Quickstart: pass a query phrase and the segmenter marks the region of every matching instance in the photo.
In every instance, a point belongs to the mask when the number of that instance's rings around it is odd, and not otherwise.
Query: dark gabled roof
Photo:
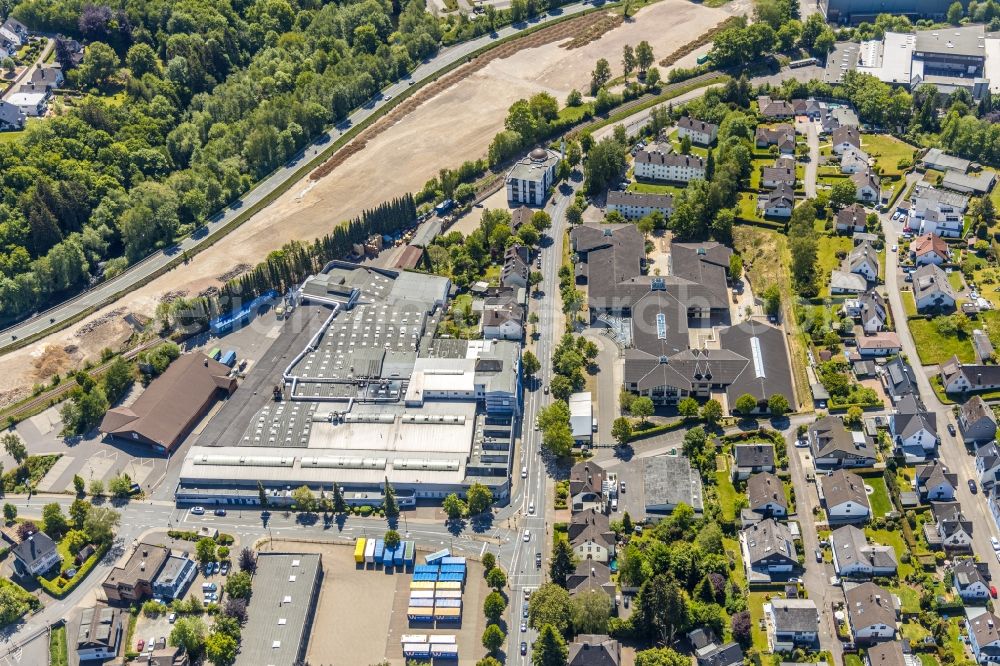
[[[947,274],[940,268],[937,265],[929,264],[916,269],[913,273],[913,287],[915,299],[919,300],[927,295],[940,292],[948,296],[953,300],[956,300],[956,295],[948,280]]]
[[[832,144],[837,145],[846,142],[859,149],[861,144],[860,138],[860,134],[857,128],[850,126],[842,126],[835,129],[832,134]]]
[[[799,632],[804,633],[817,631],[819,623],[819,613],[815,603],[810,599],[784,599],[776,598],[771,600],[772,610],[776,631],[781,633],[790,632]]]
[[[896,622],[896,611],[894,598],[890,592],[870,582],[866,582],[845,591],[846,604],[851,626],[855,631],[877,624],[894,627]]]
[[[755,444],[738,444],[734,446],[733,455],[737,467],[774,467],[775,458],[773,445],[769,444],[753,443]]]
[[[787,509],[788,504],[783,485],[779,477],[770,472],[763,472],[752,475],[748,480],[746,492],[749,500],[749,507],[753,510],[770,503],[774,503]]]
[[[745,528],[742,533],[746,541],[749,558],[752,565],[763,560],[777,555],[797,564],[797,556],[793,536],[789,527],[772,519],[766,519],[758,523]]]
[[[855,203],[837,212],[837,225],[856,227],[860,226],[863,230],[866,227],[867,213],[866,209],[859,204]]]
[[[867,438],[860,438],[857,442],[852,434],[844,425],[842,419],[835,416],[826,416],[816,421],[809,429],[811,437],[815,440],[817,449],[814,453],[816,457],[825,457],[838,455],[874,458],[876,453]]]
[[[683,128],[703,133],[710,134],[718,129],[718,125],[711,123],[695,119],[689,116],[682,116],[676,123],[679,128]]]
[[[980,396],[974,396],[960,407],[962,418],[969,424],[973,424],[978,422],[983,419],[991,420],[995,427],[997,419],[993,411]]]
[[[916,479],[918,488],[933,488],[943,483],[948,485],[955,489],[958,487],[958,475],[954,473],[950,473],[947,467],[937,460],[933,460],[930,464],[916,467]]]
[[[794,410],[796,403],[796,398],[785,337],[781,330],[763,321],[751,319],[719,331],[720,346],[747,359],[747,363],[726,389],[728,400],[731,405],[743,394],[751,394],[759,400],[765,400],[779,394],[784,396]]]
[[[906,661],[901,642],[895,641],[890,641],[877,644],[869,648],[867,654],[868,666],[908,666],[908,662]]]
[[[907,395],[897,404],[897,412],[892,416],[893,422],[893,429],[896,435],[905,439],[910,437],[923,429],[937,438],[937,414],[927,411],[914,395]]]
[[[39,531],[32,534],[11,549],[16,558],[29,567],[33,566],[36,562],[49,556],[56,548],[54,541],[44,532]]]
[[[584,461],[575,464],[571,469],[569,481],[570,483],[570,494],[574,496],[583,492],[592,492],[597,494],[601,494],[603,490],[603,483],[606,478],[606,473],[604,469],[594,462],[590,461]]]
[[[574,641],[569,644],[568,661],[568,666],[620,666],[621,662],[620,645],[617,640],[613,639],[606,635],[591,635],[581,634],[576,637]]]
[[[896,357],[886,363],[884,367],[886,379],[893,395],[899,396],[916,393],[918,389],[913,371],[907,362],[900,357]]]
[[[611,530],[608,516],[592,508],[587,510],[574,513],[568,528],[568,536],[570,543],[574,546],[583,543],[592,541],[609,548],[614,546],[616,538],[615,533]]]
[[[611,597],[615,595],[615,584],[611,580],[611,572],[609,567],[601,562],[587,557],[587,559],[579,561],[574,571],[567,576],[566,589],[572,594],[577,594],[586,591],[593,591],[598,590],[603,591]]]
[[[826,505],[831,508],[850,501],[868,507],[870,507],[867,494],[863,480],[857,474],[843,469],[839,469],[826,476],[822,477],[821,483]]]
[[[988,579],[981,567],[973,558],[956,558],[954,565],[954,578],[958,588],[962,591],[978,582],[989,588]]]
[[[722,645],[714,643],[697,650],[695,654],[698,666],[734,666],[742,664],[744,660],[744,655],[740,646],[734,642],[730,642]]]

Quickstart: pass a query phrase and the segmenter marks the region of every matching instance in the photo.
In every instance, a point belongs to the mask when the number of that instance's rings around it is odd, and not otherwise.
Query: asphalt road
[[[536,588],[546,581],[551,540],[549,526],[551,522],[547,514],[547,457],[541,452],[541,433],[534,430],[534,424],[539,410],[552,401],[551,395],[544,392],[552,377],[552,353],[557,341],[557,330],[561,333],[562,314],[558,288],[558,272],[562,258],[561,245],[566,224],[565,210],[573,200],[573,193],[580,184],[579,180],[565,186],[551,200],[555,203],[546,207],[554,222],[547,234],[552,241],[541,251],[543,279],[539,298],[532,297],[529,310],[538,314],[540,336],[533,350],[540,362],[541,368],[534,381],[526,384],[523,421],[524,425],[520,458],[514,464],[515,485],[509,506],[499,513],[501,517],[510,516],[516,528],[514,532],[514,550],[509,561],[500,557],[500,563],[507,568],[510,592],[510,613],[507,658],[507,664],[530,664],[531,648],[524,657],[519,654],[522,640],[530,646],[538,635],[536,631],[521,632],[522,612],[525,605],[524,590]],[[542,553],[542,566],[536,568],[535,553]],[[520,479],[521,471],[526,466],[528,479]],[[524,541],[524,532],[529,533],[529,541]]]
[[[926,408],[937,415],[937,425],[940,442],[938,456],[950,471],[957,474],[960,480],[955,497],[960,502],[966,517],[973,522],[973,551],[980,559],[988,564],[994,580],[1000,571],[990,540],[993,536],[1000,538],[1000,533],[988,509],[985,493],[971,493],[966,481],[977,478],[974,458],[967,450],[962,440],[947,433],[947,423],[957,425],[950,406],[942,405],[931,387],[928,372],[937,372],[937,366],[921,368],[918,353],[908,326],[898,324],[896,328],[901,342],[903,353],[914,367],[920,396]],[[898,253],[891,251],[892,246],[898,245],[902,223],[891,219],[889,214],[881,214],[880,218],[886,244],[891,250],[887,252],[885,284],[893,314],[893,321],[906,322],[906,316],[900,293],[902,283],[898,266]],[[919,178],[919,174],[912,174],[903,187],[907,188],[911,180]]]
[[[183,252],[193,253],[201,246],[215,240],[224,233],[222,229],[239,215],[274,192],[283,190],[292,184],[295,173],[304,163],[312,159],[351,127],[362,123],[411,86],[430,82],[445,68],[468,57],[474,52],[491,43],[525,30],[585,11],[595,3],[582,2],[564,7],[516,26],[506,26],[493,33],[443,49],[412,72],[411,79],[399,81],[386,88],[375,98],[313,142],[285,165],[273,172],[239,200],[209,219],[199,231],[164,250],[156,252],[118,276],[100,284],[76,297],[10,327],[0,332],[0,353],[20,339],[61,328],[77,315],[113,302],[116,294],[127,292],[162,269]]]

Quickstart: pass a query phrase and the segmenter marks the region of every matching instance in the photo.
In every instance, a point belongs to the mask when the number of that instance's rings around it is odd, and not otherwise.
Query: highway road
[[[156,252],[121,274],[86,291],[74,298],[8,328],[0,332],[0,353],[21,340],[39,334],[57,330],[82,314],[113,302],[119,294],[126,293],[154,275],[184,253],[193,254],[204,245],[212,243],[225,233],[224,228],[242,213],[275,192],[286,190],[295,182],[294,176],[298,169],[321,153],[327,145],[338,139],[352,127],[365,121],[410,87],[430,83],[443,70],[489,44],[531,28],[584,12],[596,3],[582,2],[566,6],[525,23],[502,28],[493,33],[443,49],[415,69],[408,80],[401,80],[386,88],[375,98],[313,142],[285,165],[273,172],[239,200],[209,219],[199,231],[164,250]]]

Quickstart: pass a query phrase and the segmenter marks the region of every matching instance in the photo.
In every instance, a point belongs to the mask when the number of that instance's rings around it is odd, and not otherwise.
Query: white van
[[[611,510],[614,512],[618,510],[618,502],[617,498],[612,498],[611,501]]]

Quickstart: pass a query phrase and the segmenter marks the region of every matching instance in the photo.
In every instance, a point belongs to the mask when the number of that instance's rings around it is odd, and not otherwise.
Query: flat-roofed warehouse
[[[236,379],[229,376],[230,368],[200,353],[188,353],[174,360],[163,374],[152,382],[131,406],[114,408],[108,411],[100,426],[100,432],[109,436],[147,444],[162,452],[170,452],[212,407],[218,399],[226,397],[236,389]]]
[[[253,578],[252,595],[248,608],[248,619],[242,633],[241,647],[234,666],[290,665],[304,663],[318,598],[324,573],[321,554],[258,553],[256,571]]]
[[[462,494],[474,483],[484,483],[498,499],[508,494],[513,443],[512,427],[520,410],[520,345],[506,340],[462,340],[434,337],[449,290],[448,278],[365,268],[334,261],[322,274],[304,282],[302,299],[333,309],[317,331],[301,332],[309,337],[304,349],[291,359],[280,380],[286,387],[278,400],[264,402],[249,421],[236,421],[235,428],[213,429],[211,438],[202,438],[187,453],[179,478],[176,500],[195,503],[259,504],[261,485],[271,505],[289,504],[292,490],[306,484],[316,493],[331,493],[335,484],[343,489],[348,504],[377,506],[383,501],[386,480],[393,486],[400,506],[414,505],[418,498],[442,498],[453,492]]]

